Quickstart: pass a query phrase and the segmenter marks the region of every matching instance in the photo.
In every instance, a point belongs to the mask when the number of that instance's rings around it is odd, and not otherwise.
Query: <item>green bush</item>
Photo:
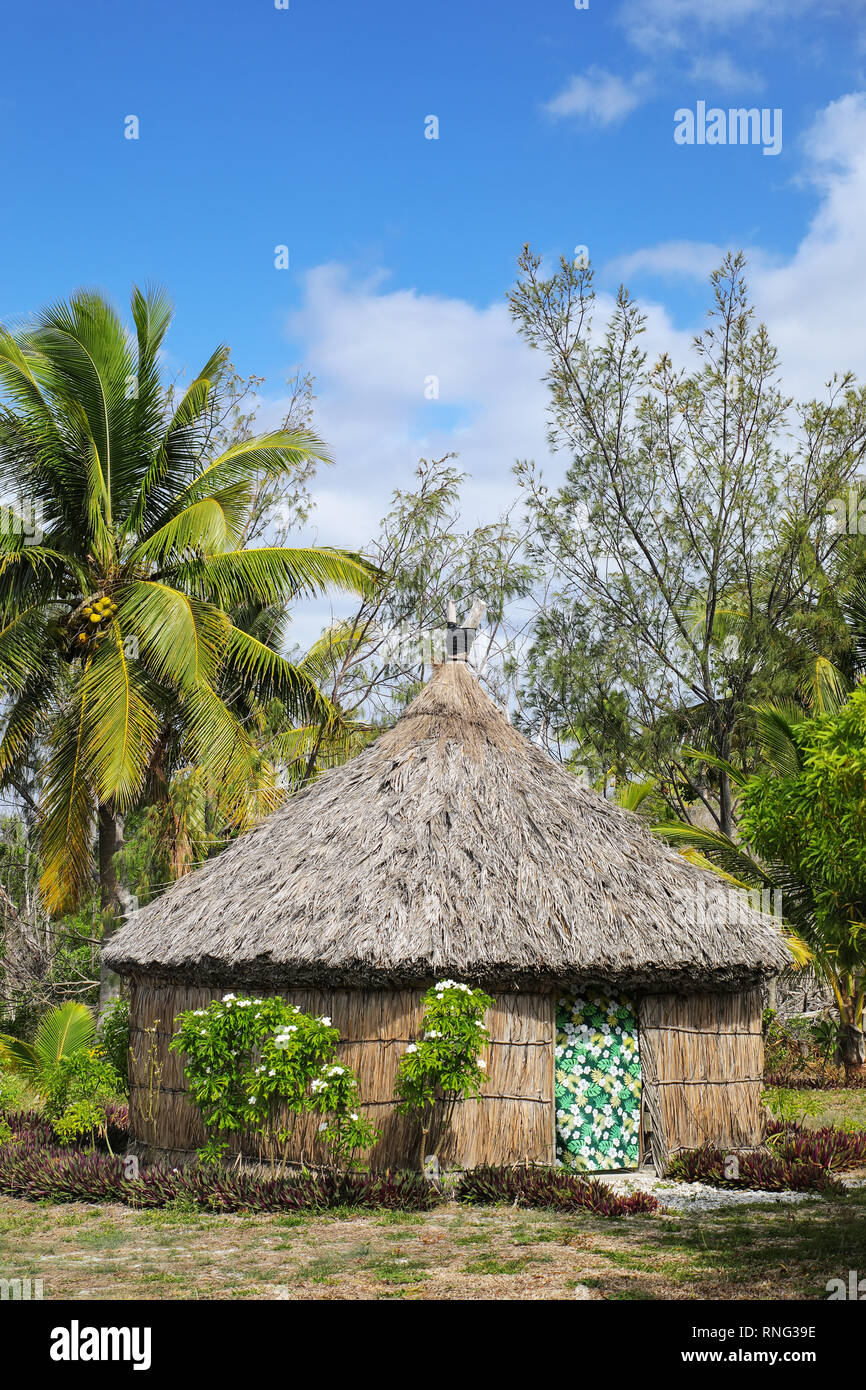
[[[9,1068],[0,1066],[0,1111],[14,1111],[31,1109],[34,1103],[35,1094],[31,1083],[25,1075]]]
[[[107,1106],[121,1097],[122,1082],[115,1069],[98,1048],[79,1050],[58,1060],[45,1076],[45,1095],[44,1114],[51,1123],[55,1134],[65,1144],[87,1137],[93,1145],[98,1137],[107,1139],[108,1125]]]
[[[44,1114],[52,1122],[58,1118],[71,1106],[83,1101],[91,1101],[104,1104],[120,1097],[121,1081],[115,1069],[97,1047],[79,1050],[58,1060],[44,1076],[45,1094]]]
[[[129,1041],[129,1003],[127,999],[120,998],[115,1000],[99,1027],[98,1036],[102,1051],[120,1079],[124,1093],[128,1095]]]
[[[89,1139],[91,1147],[95,1146],[97,1138],[107,1139],[108,1119],[105,1106],[92,1099],[82,1099],[69,1104],[53,1122],[53,1131],[57,1138],[64,1144],[70,1145],[85,1139]]]
[[[822,1017],[814,1020],[795,1016],[781,1020],[774,1009],[765,1009],[763,1014],[764,1068],[767,1083],[772,1086],[797,1085],[798,1081],[812,1079],[813,1084],[842,1084],[844,1080],[842,1069],[834,1062],[839,1036],[839,1021],[830,1017]]]

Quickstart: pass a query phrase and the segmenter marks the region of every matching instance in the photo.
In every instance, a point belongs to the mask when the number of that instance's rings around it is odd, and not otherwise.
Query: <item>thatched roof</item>
[[[446,662],[392,728],[352,761],[322,776],[268,819],[140,911],[111,939],[104,956],[115,970],[212,983],[371,985],[416,985],[444,975],[502,985],[610,983],[625,988],[719,989],[744,987],[790,962],[772,922],[729,893],[714,874],[699,870],[655,838],[639,818],[600,797],[513,728],[462,662]]]

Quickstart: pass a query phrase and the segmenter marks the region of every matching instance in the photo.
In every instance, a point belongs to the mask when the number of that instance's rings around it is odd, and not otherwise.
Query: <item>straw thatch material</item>
[[[452,1129],[442,1148],[442,1161],[449,1167],[470,1167],[480,1163],[554,1162],[553,1048],[555,995],[499,994],[485,1020],[491,1037],[484,1054],[489,1078],[482,1100],[458,1107]],[[409,1120],[395,1113],[394,1084],[397,1067],[409,1041],[421,1033],[421,995],[416,991],[297,991],[283,991],[283,996],[306,1012],[329,1016],[341,1033],[340,1058],[358,1073],[364,1110],[382,1136],[369,1157],[375,1167],[417,1162],[418,1133]],[[204,1007],[221,992],[211,987],[181,986],[148,978],[133,981],[130,1022],[130,1127],[138,1140],[162,1155],[183,1158],[202,1145],[206,1137],[199,1113],[189,1099],[182,1057],[168,1049],[178,1012]],[[300,1120],[290,1158],[294,1163],[325,1163],[327,1155],[317,1141],[315,1115]],[[253,1137],[239,1136],[232,1149],[257,1158]]]
[[[324,775],[256,829],[171,888],[118,931],[104,952],[111,969],[183,982],[269,987],[412,988],[445,974],[505,989],[580,988],[592,983],[630,991],[727,991],[751,987],[789,963],[788,952],[772,923],[654,838],[639,818],[602,799],[518,733],[485,695],[464,662],[445,662],[395,726],[353,761]]]
[[[738,994],[645,996],[639,1010],[639,1043],[643,1084],[643,1140],[660,1172],[673,1152],[711,1143],[727,1151],[754,1147],[763,1141],[765,1120],[761,1096],[763,1080],[762,1000],[760,988]]]

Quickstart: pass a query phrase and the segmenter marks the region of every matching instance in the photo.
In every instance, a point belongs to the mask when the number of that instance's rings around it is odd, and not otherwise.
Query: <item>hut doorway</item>
[[[591,995],[561,996],[556,1011],[555,1093],[556,1163],[578,1172],[637,1169],[639,1162],[641,1091],[642,1087],[636,1009],[625,996]]]

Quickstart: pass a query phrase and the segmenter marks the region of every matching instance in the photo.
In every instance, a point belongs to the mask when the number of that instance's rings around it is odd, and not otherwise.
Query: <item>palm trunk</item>
[[[850,1085],[863,1079],[866,1074],[866,1039],[862,1028],[848,1022],[844,1022],[840,1025],[838,1054],[845,1070],[846,1085]]]
[[[732,839],[734,831],[733,805],[730,778],[727,772],[722,771],[720,777],[719,803],[720,807],[720,821],[722,833]]]
[[[117,929],[124,915],[124,909],[131,905],[119,881],[115,857],[124,845],[124,821],[109,802],[99,806],[98,818],[99,895],[103,925],[102,940],[104,944]],[[98,1016],[101,1021],[113,1002],[121,996],[121,978],[101,961]]]

